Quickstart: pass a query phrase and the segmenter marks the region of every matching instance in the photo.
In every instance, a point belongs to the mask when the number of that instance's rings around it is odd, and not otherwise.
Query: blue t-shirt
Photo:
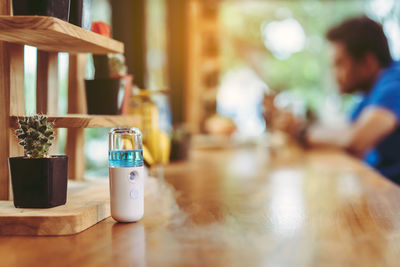
[[[400,184],[400,62],[394,62],[391,66],[384,70],[382,72],[378,80],[375,85],[369,93],[370,94],[365,95],[359,105],[355,109],[351,117],[352,121],[356,120],[364,108],[373,106],[377,106],[385,108],[392,112],[396,115],[399,124],[395,130],[380,142],[370,151],[366,154],[365,161],[370,165],[377,169],[381,174],[395,182]]]

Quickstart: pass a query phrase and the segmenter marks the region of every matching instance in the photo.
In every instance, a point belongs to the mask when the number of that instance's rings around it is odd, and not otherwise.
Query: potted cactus
[[[48,152],[54,138],[53,122],[49,122],[46,116],[42,115],[34,115],[36,116],[25,117],[18,120],[19,128],[15,131],[19,140],[19,144],[24,147],[24,156],[20,157],[13,157],[9,158],[10,169],[12,186],[14,198],[14,206],[17,208],[48,208],[66,204],[67,181],[68,157],[64,155],[53,156],[49,156]]]
[[[95,69],[94,75],[94,79],[85,80],[86,95],[88,114],[106,114],[110,115],[127,114],[129,105],[129,101],[132,88],[133,76],[128,74],[127,73],[127,67],[125,63],[125,57],[121,54],[110,54],[106,55],[93,55],[93,61]],[[103,22],[99,21],[94,21],[92,24],[92,31],[107,37],[111,37],[111,31],[110,26]]]
[[[83,28],[87,30],[91,30],[91,14],[92,0],[70,0],[70,9],[69,22],[73,24]]]
[[[92,80],[85,80],[88,114],[107,114],[111,115],[122,114],[127,114],[132,87],[133,76],[127,74],[127,68],[125,64],[125,57],[121,54],[109,54],[107,57],[107,66],[106,70],[107,72],[106,76],[99,76]],[[99,57],[97,54],[94,58]],[[97,67],[96,72],[97,74]]]
[[[50,16],[58,18],[68,22],[70,7],[70,0],[12,0],[13,11],[13,15],[31,15]]]

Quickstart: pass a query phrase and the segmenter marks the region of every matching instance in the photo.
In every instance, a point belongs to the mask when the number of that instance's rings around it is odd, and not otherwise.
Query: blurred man
[[[298,140],[310,146],[332,146],[344,149],[360,157],[364,158],[367,163],[374,167],[385,176],[400,184],[400,129],[399,125],[400,117],[400,63],[392,61],[387,40],[381,25],[366,17],[361,17],[347,20],[327,32],[327,39],[331,42],[333,49],[333,64],[337,82],[342,93],[358,93],[362,94],[362,100],[351,115],[349,124],[339,129],[334,125],[326,127],[304,123],[287,114],[280,114],[275,118],[281,122],[276,123],[276,128],[285,131],[298,138]]]

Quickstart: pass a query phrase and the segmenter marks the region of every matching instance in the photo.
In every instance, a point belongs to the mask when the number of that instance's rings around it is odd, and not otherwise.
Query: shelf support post
[[[68,114],[87,114],[85,88],[84,84],[86,63],[87,58],[86,54],[69,55],[68,102]],[[69,156],[68,178],[74,180],[84,180],[85,165],[84,142],[85,144],[84,128],[69,128],[67,132],[66,154]]]
[[[0,42],[0,128],[0,152],[0,200],[7,200],[12,198],[11,191],[11,187],[8,163],[8,158],[14,156],[23,156],[23,149],[18,143],[13,131],[10,126],[10,116],[24,116],[25,112],[24,85],[24,46],[22,45],[4,42]]]
[[[58,76],[58,52],[49,52],[45,51],[37,50],[37,75],[36,98],[36,113],[41,114],[46,114],[50,116],[54,116],[58,115],[58,95],[59,91]],[[50,147],[49,154],[52,155],[58,154],[58,145],[57,138],[53,141],[53,145]]]

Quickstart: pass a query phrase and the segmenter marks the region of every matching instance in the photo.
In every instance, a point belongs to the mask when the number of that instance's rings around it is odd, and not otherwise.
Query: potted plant
[[[15,131],[19,140],[19,144],[24,147],[24,156],[20,157],[10,157],[9,161],[14,201],[15,208],[48,208],[66,204],[67,184],[68,156],[64,155],[49,156],[48,152],[54,138],[54,122],[49,122],[46,116],[42,115],[37,115],[22,118],[18,120],[19,128]]]
[[[68,22],[69,16],[70,4],[70,0],[12,0],[13,10],[13,15],[31,15],[50,16],[58,18]]]
[[[87,30],[91,30],[91,14],[92,0],[70,0],[70,9],[69,22],[75,25],[83,28]]]
[[[171,143],[171,148],[170,161],[176,161],[185,160],[188,158],[190,146],[191,136],[190,132],[187,126],[185,125],[179,125],[174,127],[172,134]]]
[[[125,64],[125,57],[121,54],[111,54],[107,55],[93,55],[93,61],[95,69],[94,80],[85,80],[87,106],[89,114],[106,114],[110,115],[127,114],[129,103],[129,99],[131,92],[133,76],[127,74],[127,68]],[[110,38],[111,34],[110,27],[103,22],[96,21],[92,23],[92,31]]]

